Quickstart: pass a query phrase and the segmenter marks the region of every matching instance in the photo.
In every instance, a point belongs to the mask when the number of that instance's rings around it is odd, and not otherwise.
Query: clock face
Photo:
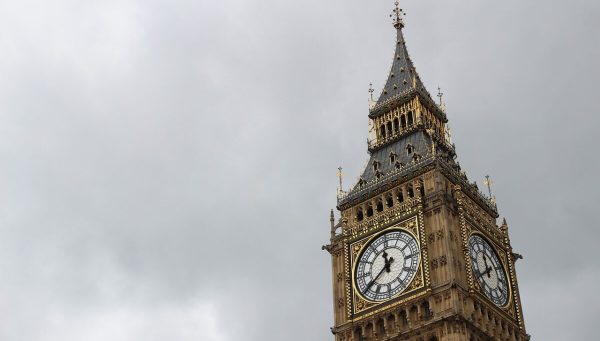
[[[408,233],[400,230],[393,230],[379,236],[364,247],[356,265],[355,278],[356,288],[363,297],[374,302],[380,302],[388,300],[402,293],[412,281],[419,267],[420,257],[420,250],[416,239]]]
[[[504,306],[508,303],[509,295],[509,289],[507,280],[503,266],[494,250],[487,241],[478,235],[472,235],[469,240],[469,252],[474,275],[484,293],[492,302],[498,306]]]

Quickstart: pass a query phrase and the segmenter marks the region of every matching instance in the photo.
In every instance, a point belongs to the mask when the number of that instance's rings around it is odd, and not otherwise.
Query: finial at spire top
[[[404,27],[404,23],[402,18],[405,14],[405,13],[402,8],[399,7],[399,1],[395,1],[395,7],[392,14],[389,16],[393,18],[394,28],[395,26],[398,30]]]

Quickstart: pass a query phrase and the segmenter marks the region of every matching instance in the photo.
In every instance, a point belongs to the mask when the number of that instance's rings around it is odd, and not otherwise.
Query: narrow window
[[[380,127],[380,130],[382,138],[384,139],[386,138],[386,134],[385,125],[382,124]]]
[[[386,204],[388,208],[394,207],[393,206],[394,204],[392,195],[390,194],[388,194],[386,198]]]
[[[418,321],[418,309],[416,306],[412,306],[409,311],[409,316],[411,321],[414,322]]]
[[[402,327],[406,327],[408,325],[408,321],[407,314],[405,310],[402,310],[400,314],[400,318]]]
[[[389,135],[391,136],[393,133],[392,122],[388,122],[387,124],[387,128],[388,134]]]
[[[408,144],[406,148],[407,152],[408,155],[412,154],[414,151],[414,147],[410,144]]]
[[[400,203],[404,202],[404,196],[402,190],[400,190],[397,195],[397,201]]]
[[[400,122],[401,124],[401,128],[404,129],[405,129],[407,125],[406,123],[406,119],[405,115],[402,115],[401,118]]]
[[[407,193],[409,198],[414,198],[414,192],[412,184],[409,184],[407,188]]]
[[[397,133],[399,132],[399,123],[398,118],[395,118],[393,122],[394,126],[394,132]]]
[[[377,327],[379,335],[385,335],[385,325],[383,319],[379,319],[377,323]]]
[[[367,208],[367,217],[372,217],[374,213],[373,208],[370,204]]]
[[[412,126],[413,124],[413,113],[411,110],[408,114],[408,126]]]
[[[380,165],[378,161],[373,161],[373,168],[374,172],[378,172],[379,171],[379,167]]]
[[[379,199],[376,205],[377,212],[382,212],[384,209],[383,202],[380,200]]]
[[[390,152],[389,157],[390,155],[390,164],[394,164],[395,163],[397,159],[397,155],[394,151]]]
[[[426,300],[421,306],[421,310],[423,315],[423,319],[430,319],[432,316],[432,312],[431,312],[429,303]]]
[[[363,212],[362,209],[359,209],[357,212],[356,218],[359,222],[363,220],[364,218]]]

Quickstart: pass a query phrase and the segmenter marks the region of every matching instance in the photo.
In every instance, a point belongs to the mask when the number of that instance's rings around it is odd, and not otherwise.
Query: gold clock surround
[[[349,312],[349,317],[367,312],[373,310],[372,313],[377,312],[377,307],[381,305],[388,307],[401,304],[405,302],[405,297],[409,297],[412,299],[420,293],[425,293],[430,281],[426,275],[428,269],[428,265],[426,259],[426,246],[422,241],[422,229],[418,214],[398,223],[393,224],[378,231],[378,232],[354,241],[350,242],[346,251],[349,256],[348,259],[350,272],[348,278],[352,279],[347,283],[352,294],[352,306]],[[420,255],[420,259],[417,271],[412,280],[402,292],[389,300],[381,302],[377,302],[366,299],[359,293],[355,283],[355,274],[357,262],[365,248],[374,240],[381,235],[393,231],[402,231],[407,233],[415,239],[419,248]]]

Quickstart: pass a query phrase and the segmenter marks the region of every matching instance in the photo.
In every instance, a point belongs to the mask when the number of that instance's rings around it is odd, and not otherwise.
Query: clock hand
[[[384,251],[383,255],[385,263],[385,268],[388,273],[391,271],[390,266],[393,262],[394,261],[393,257],[390,257],[388,260],[388,254]]]
[[[486,274],[487,274],[488,278],[492,277],[490,273],[492,269],[493,268],[488,265],[487,260],[485,254],[483,254],[483,258],[485,267],[486,267],[486,271],[481,275]]]
[[[392,257],[388,259],[388,255],[384,250],[383,256],[385,263],[384,267],[381,270],[368,284],[363,292],[367,292],[370,288],[382,274],[385,270],[389,273],[391,271],[390,266],[393,262],[394,261],[393,257]]]
[[[385,265],[381,270],[369,283],[366,287],[363,293],[368,291],[370,288],[376,281],[386,269]]]

